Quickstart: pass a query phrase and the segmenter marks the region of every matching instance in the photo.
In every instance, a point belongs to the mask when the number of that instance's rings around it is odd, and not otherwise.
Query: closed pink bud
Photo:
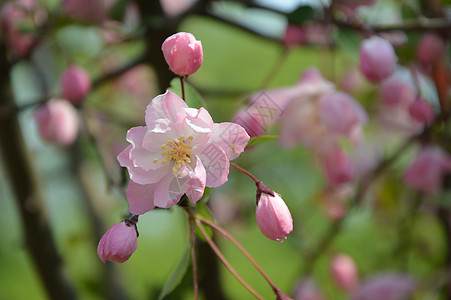
[[[324,300],[326,299],[322,292],[319,290],[315,282],[311,279],[308,278],[303,280],[298,284],[294,293],[294,300]]]
[[[405,174],[404,179],[404,183],[412,188],[427,194],[435,194],[440,189],[444,176],[451,171],[451,157],[440,148],[435,146],[430,146],[421,150],[421,151],[415,161],[410,165]]]
[[[72,18],[77,19],[83,21],[97,23],[102,23],[106,19],[107,13],[108,8],[103,0],[64,0],[61,4],[63,12]]]
[[[131,224],[128,224],[124,221],[116,224],[112,226],[104,235],[100,241],[98,246],[97,253],[99,257],[104,263],[108,260],[120,263],[127,261],[137,248],[137,233],[135,225]]]
[[[76,65],[72,65],[64,71],[61,77],[60,81],[62,92],[63,98],[67,99],[73,103],[78,103],[82,101],[91,89],[91,81],[89,76],[86,70]]]
[[[263,235],[272,240],[278,241],[280,242],[287,238],[287,236],[293,229],[293,222],[291,214],[287,206],[279,194],[275,193],[274,197],[263,192],[257,204],[256,213],[256,217],[258,226]]]
[[[398,75],[394,75],[388,79],[383,82],[380,86],[380,99],[385,105],[394,106],[399,104],[402,105],[408,105],[415,100],[415,91],[413,85],[405,79]]]
[[[357,125],[362,124],[367,122],[367,114],[360,104],[347,94],[342,92],[333,92],[335,93],[328,94],[320,99],[319,106],[319,114],[321,119],[329,129],[331,129],[346,136],[351,135],[353,128]]]
[[[299,26],[289,25],[286,27],[285,34],[283,39],[283,43],[286,47],[290,47],[303,44],[307,41],[307,34],[304,28],[303,28]]]
[[[162,43],[162,50],[166,61],[170,67],[171,71],[180,76],[189,76],[199,69],[203,60],[203,53],[201,41],[197,41],[191,33],[180,32],[169,37]]]
[[[417,50],[417,56],[420,61],[425,64],[431,65],[437,62],[444,56],[445,52],[445,42],[441,37],[436,34],[432,33],[428,33],[423,35],[419,42]]]
[[[386,40],[379,37],[375,36],[365,40],[361,43],[360,52],[360,70],[370,82],[379,82],[390,77],[394,73],[397,61],[396,55],[392,45]]]
[[[358,287],[359,283],[358,274],[356,266],[354,260],[350,256],[343,254],[339,254],[334,256],[331,262],[331,271],[335,284],[340,288],[345,291],[349,293],[353,291]]]
[[[377,275],[369,279],[363,283],[352,297],[351,300],[400,300],[409,299],[416,287],[414,280],[408,276],[403,274],[387,274],[383,275]]]
[[[351,182],[355,176],[355,170],[353,162],[349,158],[341,149],[337,148],[333,148],[332,150],[324,154],[320,157],[322,165],[327,177],[329,184],[334,187]]]
[[[51,99],[44,105],[36,109],[34,115],[40,136],[45,140],[49,142],[54,142],[62,146],[68,146],[74,142],[78,133],[79,119],[76,110],[68,101],[61,99]]]
[[[239,110],[233,118],[232,122],[242,126],[250,137],[255,137],[260,136],[266,131],[266,127],[264,123],[262,118],[255,114],[256,110],[254,110],[254,106],[251,104],[250,106]]]
[[[410,116],[416,121],[422,124],[427,124],[431,122],[434,118],[434,111],[431,105],[426,101],[418,97],[410,106],[409,109]]]

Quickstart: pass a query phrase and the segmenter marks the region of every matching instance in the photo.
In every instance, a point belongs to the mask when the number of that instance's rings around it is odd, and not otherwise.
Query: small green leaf
[[[288,23],[294,25],[298,25],[303,23],[306,21],[313,19],[315,16],[315,11],[311,6],[307,5],[301,5],[287,16],[288,20]]]
[[[190,263],[190,247],[188,246],[179,262],[176,267],[174,271],[169,278],[165,283],[159,295],[158,300],[161,300],[169,294],[179,285],[186,273],[189,265]]]
[[[187,84],[186,79],[184,83],[185,91],[185,100],[188,106],[193,108],[197,108],[206,107],[205,101],[204,100],[198,91],[188,83]],[[176,77],[171,81],[169,89],[170,91],[175,93],[181,97],[182,97],[180,78]]]
[[[279,139],[279,136],[275,135],[266,135],[264,136],[254,137],[250,139],[247,145],[247,147],[253,146],[259,144],[271,141]]]
[[[336,39],[338,46],[341,50],[341,52],[347,56],[349,58],[354,61],[357,61],[359,58],[359,51],[360,47],[361,39],[355,32],[347,29],[340,29],[338,33],[338,37]]]

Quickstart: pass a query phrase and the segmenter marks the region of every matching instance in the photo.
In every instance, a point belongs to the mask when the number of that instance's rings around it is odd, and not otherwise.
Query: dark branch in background
[[[11,113],[0,117],[0,148],[4,166],[6,170],[7,177],[10,181],[21,219],[27,247],[32,261],[50,299],[58,300],[63,299],[77,299],[74,288],[70,283],[64,270],[62,261],[55,246],[43,204],[43,200],[31,161],[22,134],[17,114]],[[8,62],[4,45],[0,42],[0,89],[0,112],[9,107],[14,107],[9,76],[11,66]]]

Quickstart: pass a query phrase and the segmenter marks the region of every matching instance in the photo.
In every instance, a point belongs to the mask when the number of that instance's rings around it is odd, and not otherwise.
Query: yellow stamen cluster
[[[186,142],[184,137],[180,136],[175,140],[170,140],[161,146],[161,149],[164,150],[161,154],[164,158],[161,163],[165,166],[170,160],[174,161],[173,173],[177,173],[179,177],[181,175],[180,168],[186,164],[191,162],[190,156],[192,153],[191,145]],[[189,136],[187,140],[192,141],[194,137]],[[154,163],[158,163],[158,159],[154,159]]]

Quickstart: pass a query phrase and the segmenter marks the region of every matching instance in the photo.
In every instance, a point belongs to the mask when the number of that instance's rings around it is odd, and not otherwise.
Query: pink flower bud
[[[308,278],[303,280],[298,284],[294,293],[294,300],[324,300],[326,299],[323,294],[318,288],[315,282],[311,279]]]
[[[199,69],[203,60],[203,53],[201,41],[197,41],[191,33],[180,32],[167,38],[162,45],[162,50],[166,61],[170,67],[171,71],[180,76],[189,76]]]
[[[409,109],[410,116],[416,121],[422,124],[427,124],[431,122],[434,118],[434,111],[431,105],[426,101],[418,97],[410,106]]]
[[[333,92],[335,93],[328,94],[321,98],[319,102],[319,114],[321,119],[328,128],[347,136],[351,135],[354,127],[367,122],[367,115],[365,111],[359,103],[355,101],[352,97],[342,92]]]
[[[97,23],[102,23],[106,18],[108,8],[103,0],[64,0],[61,4],[63,12],[72,18],[77,19],[83,21]]]
[[[263,235],[272,240],[278,241],[280,242],[287,238],[287,236],[293,229],[293,222],[291,214],[287,206],[279,194],[275,193],[274,197],[263,192],[257,204],[256,213],[256,217],[258,226]]]
[[[104,235],[100,241],[98,247],[97,252],[99,257],[104,263],[108,260],[120,263],[126,262],[137,248],[137,233],[135,225],[131,224],[127,224],[124,220],[112,226]]]
[[[81,102],[89,92],[91,89],[91,81],[88,74],[86,70],[76,65],[72,65],[64,71],[61,77],[60,81],[62,92],[62,96],[70,101],[75,104]]]
[[[400,274],[386,274],[384,275],[377,275],[369,279],[363,283],[352,297],[351,300],[401,300],[408,299],[412,294],[416,287],[413,279],[406,275]]]
[[[251,138],[254,137],[260,136],[264,133],[266,129],[263,123],[263,119],[254,114],[254,107],[252,104],[250,106],[239,110],[233,118],[232,122],[241,125],[246,131]]]
[[[451,157],[440,148],[435,146],[430,146],[421,150],[421,151],[416,159],[407,170],[404,177],[404,183],[412,188],[427,194],[435,194],[440,188],[445,174],[451,171]]]
[[[345,153],[339,148],[335,147],[330,151],[320,156],[321,161],[323,168],[325,172],[330,185],[334,187],[351,182],[355,176],[355,169],[353,163]]]
[[[359,283],[358,274],[356,266],[354,260],[350,256],[343,254],[339,254],[334,256],[331,262],[331,271],[335,284],[340,288],[345,291],[349,293],[353,291],[358,287]]]
[[[365,40],[361,43],[360,52],[360,70],[370,82],[379,82],[390,77],[394,73],[397,61],[396,55],[392,45],[384,39],[376,36]]]
[[[431,65],[437,62],[444,56],[445,52],[445,42],[441,37],[436,34],[432,33],[428,33],[423,35],[419,42],[417,50],[417,57],[422,63],[427,65]]]
[[[283,39],[283,43],[286,47],[290,47],[303,44],[306,42],[307,36],[307,35],[304,28],[303,28],[299,26],[289,25],[286,27],[285,34]]]
[[[382,82],[380,86],[380,100],[386,105],[393,106],[398,105],[408,105],[415,100],[415,91],[413,85],[405,79],[397,75],[395,75]]]
[[[73,143],[77,137],[79,121],[76,110],[68,101],[61,99],[51,99],[44,105],[36,109],[34,115],[38,128],[39,133],[43,139],[49,142],[54,142],[62,146],[67,146]]]

